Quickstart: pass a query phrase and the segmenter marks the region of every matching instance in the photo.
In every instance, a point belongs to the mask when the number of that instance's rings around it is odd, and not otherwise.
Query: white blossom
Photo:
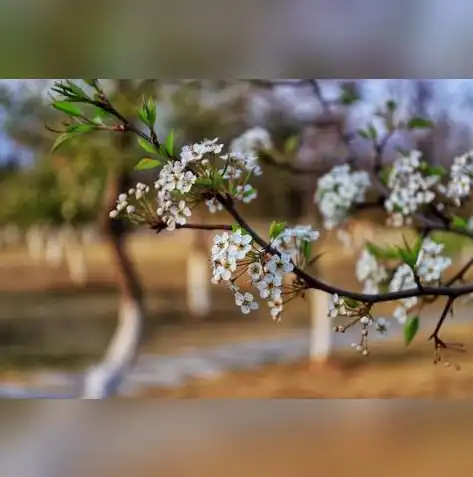
[[[356,171],[352,172],[348,164],[336,166],[329,172],[318,180],[317,191],[314,198],[324,219],[324,226],[328,231],[339,225],[346,219],[347,215],[353,204],[362,203],[365,199],[366,192],[371,184],[368,173],[364,171]]]
[[[421,164],[420,159],[422,155],[421,151],[413,150],[408,155],[400,154],[394,163],[388,179],[388,186],[390,193],[384,204],[386,210],[390,215],[389,224],[395,227],[399,227],[405,224],[410,224],[412,220],[411,216],[423,205],[432,202],[435,197],[435,187],[438,183],[441,177],[434,175],[424,176],[420,170]]]

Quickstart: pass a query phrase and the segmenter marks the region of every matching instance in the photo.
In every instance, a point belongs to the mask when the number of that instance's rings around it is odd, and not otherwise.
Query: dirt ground
[[[0,380],[23,380],[31,367],[82,367],[100,356],[112,335],[116,320],[116,290],[114,286],[114,272],[107,250],[100,244],[86,249],[89,276],[86,286],[73,286],[64,264],[55,269],[31,261],[22,249],[0,253],[0,322],[9,321],[9,334],[2,337],[0,348]],[[380,343],[373,345],[371,357],[363,358],[349,349],[336,352],[330,367],[321,368],[307,363],[270,366],[255,372],[231,373],[214,381],[196,380],[179,389],[149,389],[141,396],[152,397],[170,397],[313,398],[424,397],[473,397],[473,330],[473,326],[450,324],[446,331],[460,337],[468,349],[466,354],[454,356],[463,368],[457,373],[453,368],[432,364],[432,348],[421,335],[407,351],[401,343]],[[191,243],[191,234],[183,232],[178,235],[158,237],[141,236],[131,239],[130,249],[146,288],[149,308],[147,339],[140,351],[149,353],[176,354],[193,347],[208,346],[243,340],[287,336],[308,324],[307,304],[302,301],[289,305],[283,323],[272,323],[265,309],[247,318],[238,314],[229,295],[218,286],[212,286],[214,312],[204,323],[189,320],[185,304],[185,275],[186,253]],[[353,256],[329,242],[324,248],[328,253],[321,258],[321,270],[326,281],[350,288],[356,287]],[[29,347],[14,348],[19,335]],[[22,334],[27,327],[29,335],[26,339]],[[387,308],[380,307],[378,312],[383,313]]]
[[[330,362],[323,366],[316,363],[303,362],[294,364],[281,364],[267,366],[257,371],[229,373],[222,378],[193,380],[185,386],[175,389],[150,389],[142,393],[139,397],[196,398],[387,398],[398,398],[402,397],[473,398],[473,325],[452,325],[444,334],[446,339],[464,344],[466,353],[449,352],[445,359],[449,366],[442,363],[433,365],[433,349],[425,333],[418,336],[407,350],[401,341],[386,343],[376,343],[370,346],[371,355],[362,357],[350,349],[337,351]]]

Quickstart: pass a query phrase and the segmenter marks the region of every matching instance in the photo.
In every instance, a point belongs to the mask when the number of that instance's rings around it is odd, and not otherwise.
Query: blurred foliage
[[[58,223],[66,221],[72,223],[94,220],[101,208],[107,173],[114,167],[124,168],[130,171],[144,155],[134,138],[99,132],[72,141],[52,155],[50,149],[58,135],[47,130],[45,124],[55,129],[62,129],[63,116],[51,107],[47,92],[51,84],[50,80],[23,81],[23,86],[13,91],[0,82],[0,102],[6,113],[5,130],[19,147],[31,151],[35,158],[33,166],[20,171],[15,164],[15,158],[0,168],[0,222],[13,220],[24,225],[37,221]],[[298,121],[266,91],[253,85],[248,81],[187,80],[172,82],[145,79],[141,80],[102,80],[103,86],[118,109],[138,123],[137,109],[143,97],[156,99],[158,120],[157,135],[163,141],[171,129],[175,131],[177,147],[217,136],[227,147],[231,140],[253,126],[260,125],[268,128],[278,151],[285,151],[284,160],[297,162],[306,127],[314,127],[314,123]],[[263,164],[263,176],[254,178],[254,184],[258,191],[258,200],[245,209],[245,214],[278,220],[294,221],[305,211],[303,203],[309,201],[315,177],[295,176]],[[441,163],[452,154],[449,145],[453,136],[464,135],[459,139],[463,148],[471,145],[471,137],[452,123],[445,112],[432,132],[419,138],[418,145],[427,155],[429,162]],[[427,117],[428,106],[433,99],[429,83],[417,82],[417,93],[411,101],[412,113]],[[250,103],[255,96],[262,95],[269,101],[269,113],[262,119],[256,120],[250,113]],[[313,159],[320,164],[322,153],[316,151],[322,142],[331,139],[316,131],[307,147],[314,148]],[[155,172],[133,172],[135,179],[150,183],[153,179]],[[354,82],[345,82],[345,88],[351,87],[358,97],[363,95]],[[342,128],[350,111],[346,107],[339,117]],[[329,163],[320,168],[322,173],[334,163]],[[124,149],[122,139],[130,142]]]

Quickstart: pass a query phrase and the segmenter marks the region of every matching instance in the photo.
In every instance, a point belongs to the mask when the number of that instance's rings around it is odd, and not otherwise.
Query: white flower
[[[282,280],[279,276],[275,275],[267,274],[264,278],[257,283],[257,287],[260,291],[261,298],[265,299],[269,298],[276,299],[281,297],[281,292]]]
[[[366,192],[371,185],[369,174],[364,171],[359,171],[351,172],[349,164],[344,165],[336,166],[327,174],[323,176],[318,180],[317,189],[314,199],[317,204],[324,220],[324,227],[329,230],[343,222],[353,204],[363,202],[365,199]]]
[[[294,267],[292,263],[290,255],[285,254],[281,254],[281,256],[273,255],[269,261],[265,266],[265,269],[270,273],[274,275],[278,276],[282,278],[284,274],[293,271]]]
[[[281,298],[279,298],[272,300],[268,301],[268,305],[270,309],[270,313],[272,318],[277,321],[281,320],[281,316],[283,309],[283,302]]]
[[[375,320],[376,331],[381,334],[386,335],[387,335],[388,330],[389,326],[389,322],[384,318],[381,317],[376,319]]]
[[[252,294],[250,293],[246,293],[242,294],[238,291],[235,295],[235,303],[239,306],[240,306],[242,313],[246,314],[250,313],[251,310],[255,310],[258,309],[258,303],[254,302],[254,298]]]
[[[416,150],[412,150],[408,155],[400,154],[394,163],[388,179],[388,186],[390,190],[390,195],[385,201],[385,208],[390,215],[388,223],[396,228],[410,223],[411,215],[417,211],[422,205],[431,203],[435,197],[434,188],[439,186],[440,177],[435,175],[427,176],[423,175],[420,170],[421,164],[420,160],[422,153]]]
[[[251,278],[253,282],[258,282],[262,277],[264,272],[263,271],[263,266],[258,262],[252,262],[248,267],[247,272],[248,274]]]

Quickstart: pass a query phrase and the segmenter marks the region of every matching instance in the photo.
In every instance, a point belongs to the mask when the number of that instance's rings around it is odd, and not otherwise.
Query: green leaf
[[[405,346],[407,347],[412,341],[416,335],[418,331],[419,327],[419,316],[414,316],[412,317],[408,317],[404,325],[404,338]]]
[[[98,80],[96,79],[82,79],[85,83],[91,87],[96,88],[98,85]]]
[[[207,177],[200,177],[195,181],[195,185],[200,186],[207,187],[211,187],[213,184],[213,180]]]
[[[358,301],[355,300],[350,298],[346,298],[344,299],[346,306],[347,304],[350,309],[356,309],[358,306]]]
[[[413,247],[412,252],[413,255],[414,257],[416,265],[420,252],[422,248],[423,238],[420,236],[419,236],[416,241]]]
[[[165,149],[169,156],[172,157],[173,153],[174,145],[174,132],[175,131],[171,130],[166,140],[165,145]]]
[[[248,231],[247,231],[238,224],[232,224],[232,232],[234,233],[239,231],[242,235],[250,235]]]
[[[414,117],[409,120],[407,124],[407,128],[411,130],[414,129],[418,129],[431,128],[433,127],[433,123],[429,120],[421,117]]]
[[[159,166],[161,163],[160,161],[155,159],[149,158],[144,158],[139,161],[139,162],[134,168],[134,170],[146,170],[153,169]]]
[[[384,167],[381,171],[379,175],[382,182],[387,185],[389,181],[389,178],[393,169],[392,165],[387,167]]]
[[[343,87],[342,92],[340,99],[341,104],[347,106],[351,105],[360,100],[360,96],[355,92],[350,89],[352,88],[344,88]]]
[[[94,131],[96,129],[95,125],[91,124],[73,124],[69,126],[68,125],[67,132],[69,133],[73,133],[71,134],[77,135]]]
[[[413,271],[415,267],[416,266],[416,262],[411,252],[403,249],[402,248],[398,248],[400,256],[404,263],[406,263]]]
[[[146,125],[148,124],[148,121],[146,112],[144,108],[145,107],[140,107],[137,111],[137,113],[142,122]]]
[[[147,152],[151,154],[156,154],[157,151],[155,149],[149,142],[144,139],[140,137],[139,136],[138,141],[139,145]]]
[[[369,137],[370,139],[375,140],[377,139],[377,131],[373,124],[370,124],[368,127],[368,131]]]
[[[374,256],[375,258],[391,260],[398,260],[401,256],[399,250],[393,247],[389,247],[383,248],[376,245],[370,242],[367,242],[366,247],[370,254]]]
[[[386,103],[386,105],[388,112],[393,113],[394,113],[397,107],[397,103],[396,102],[392,100],[388,100]]]
[[[290,154],[294,152],[296,149],[298,145],[299,141],[299,136],[297,135],[293,135],[286,139],[284,143],[284,150],[286,154]]]
[[[145,110],[147,114],[148,122],[148,124],[150,128],[154,128],[154,127],[156,120],[156,104],[153,98],[149,98],[145,104]]]
[[[271,224],[269,232],[270,239],[273,240],[276,238],[283,232],[287,225],[287,222],[281,222],[273,221]]]
[[[66,142],[73,138],[73,134],[63,133],[59,135],[55,141],[51,149],[51,152],[54,152]]]
[[[444,167],[440,166],[435,166],[427,164],[425,168],[426,173],[429,175],[438,176],[442,177],[446,175],[447,171]]]
[[[311,242],[304,240],[301,243],[301,250],[302,254],[306,260],[310,260],[311,255],[311,251],[312,247],[311,246]]]
[[[59,111],[63,112],[71,116],[77,117],[78,116],[83,116],[83,114],[80,108],[69,102],[65,101],[57,101],[53,103],[52,102],[53,109],[54,108]]]
[[[357,132],[362,138],[366,139],[370,139],[370,136],[368,131],[366,130],[358,130]]]
[[[70,90],[77,96],[84,99],[90,99],[84,91],[84,90],[70,80],[66,80],[66,83]]]
[[[51,152],[54,152],[61,146],[66,142],[81,134],[82,134],[94,131],[97,128],[92,124],[73,124],[68,127],[66,132],[58,136],[51,149]]]
[[[97,107],[95,116],[93,118],[94,123],[103,124],[104,120],[107,118],[108,114],[107,112],[100,108],[98,108]]]
[[[466,229],[468,226],[468,221],[465,219],[461,217],[457,216],[453,216],[452,220],[452,224],[455,228],[462,229]]]

